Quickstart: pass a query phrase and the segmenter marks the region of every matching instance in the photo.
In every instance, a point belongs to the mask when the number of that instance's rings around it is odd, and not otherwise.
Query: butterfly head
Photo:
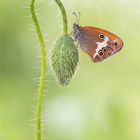
[[[78,25],[80,24],[74,23],[73,26],[73,32],[74,30],[73,35],[75,42],[77,39],[78,41],[81,36],[81,34],[80,30],[81,26]]]

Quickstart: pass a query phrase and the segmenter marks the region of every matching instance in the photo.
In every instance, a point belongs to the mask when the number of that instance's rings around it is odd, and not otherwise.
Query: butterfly
[[[82,27],[78,25],[80,24],[74,23],[73,26],[73,37],[75,41],[79,41],[77,42],[79,43],[81,48],[84,52],[88,54],[93,62],[99,62],[104,60],[108,58],[116,53],[120,51],[123,46],[123,42],[119,37],[112,33],[103,29],[98,28],[96,27],[86,26]]]

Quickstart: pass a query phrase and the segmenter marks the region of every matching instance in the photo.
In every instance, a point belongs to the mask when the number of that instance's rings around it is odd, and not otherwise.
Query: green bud
[[[78,51],[74,43],[74,42],[71,37],[67,35],[62,35],[64,36],[59,37],[57,41],[55,43],[51,51],[51,62],[53,70],[58,80],[58,83],[63,86],[68,85],[72,77],[73,76],[77,66],[79,58],[78,53]]]

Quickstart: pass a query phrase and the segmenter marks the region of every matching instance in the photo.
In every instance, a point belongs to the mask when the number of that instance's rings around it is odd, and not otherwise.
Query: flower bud
[[[71,37],[67,35],[62,35],[64,36],[59,37],[57,41],[55,43],[51,51],[51,62],[53,70],[58,80],[58,83],[63,86],[68,85],[71,79],[75,72],[78,62],[79,58],[78,51],[74,43],[74,42]]]

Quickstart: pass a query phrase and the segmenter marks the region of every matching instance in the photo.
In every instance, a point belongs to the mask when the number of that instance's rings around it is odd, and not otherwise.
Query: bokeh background
[[[122,38],[124,42],[124,48],[117,54],[103,62],[94,64],[86,54],[85,54],[79,49],[80,61],[75,75],[71,82],[68,86],[63,88],[58,85],[51,71],[49,64],[48,63],[48,68],[46,86],[46,90],[44,94],[43,123],[43,139],[54,140],[140,140],[140,54],[140,8],[139,10],[140,0],[95,0],[62,0],[63,3],[67,11],[69,26],[69,32],[72,32],[72,25],[75,21],[75,18],[72,13],[75,12],[81,12],[80,24],[83,26],[88,25],[95,26],[106,29],[113,32]],[[34,132],[35,128],[34,124],[35,120],[36,103],[38,83],[40,59],[40,53],[39,44],[33,26],[30,14],[28,7],[30,2],[29,0],[1,0],[0,3],[0,85],[0,140],[34,140],[35,136]],[[37,0],[36,8],[37,10],[39,21],[45,37],[48,54],[53,42],[62,32],[62,23],[59,9],[53,0]]]

